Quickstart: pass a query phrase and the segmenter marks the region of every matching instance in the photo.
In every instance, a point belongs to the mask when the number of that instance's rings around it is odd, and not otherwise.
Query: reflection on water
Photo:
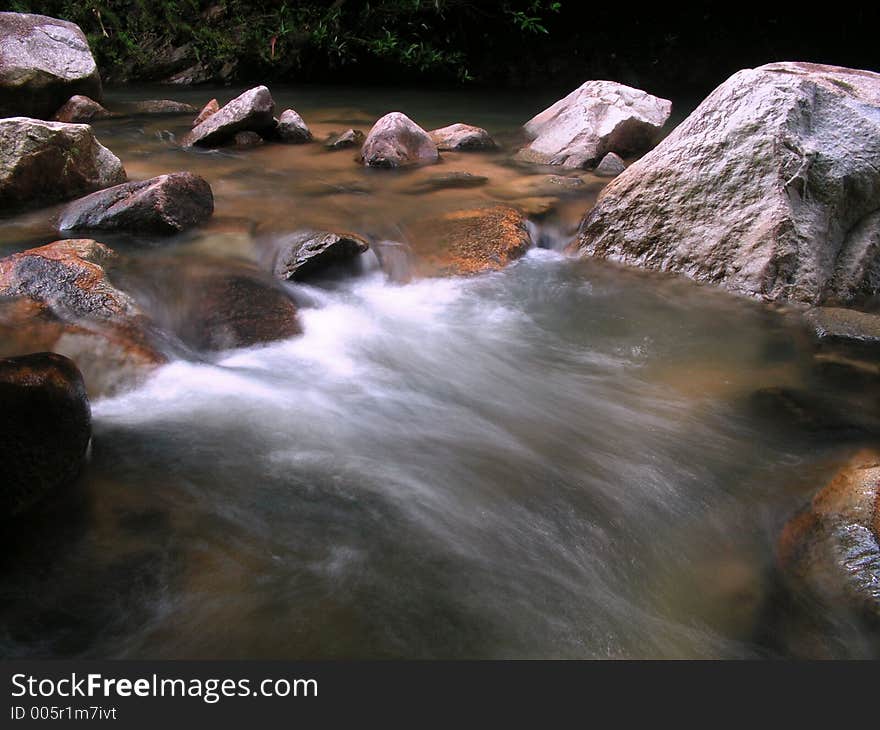
[[[95,436],[91,467],[67,500],[35,518],[4,553],[0,609],[0,654],[7,656],[176,657],[741,657],[786,654],[768,637],[774,602],[773,544],[781,524],[829,474],[839,453],[836,436],[775,419],[775,410],[757,407],[755,393],[817,388],[812,353],[800,327],[761,306],[685,282],[537,249],[505,271],[468,279],[423,280],[396,286],[369,263],[358,278],[297,287],[303,336],[206,360],[175,360],[137,390],[94,403]],[[546,173],[524,173],[497,154],[446,155],[442,168],[487,176],[487,185],[411,196],[409,189],[437,169],[380,175],[357,168],[350,152],[327,153],[318,145],[215,152],[180,151],[173,143],[187,120],[114,121],[98,128],[102,140],[120,155],[133,179],[187,167],[204,175],[216,190],[217,216],[211,224],[160,249],[123,240],[112,242],[147,267],[154,255],[260,261],[261,238],[304,225],[347,229],[397,241],[408,220],[442,209],[547,193]],[[472,98],[450,98],[444,110],[415,95],[399,105],[428,128],[460,120],[483,125],[502,137],[535,110],[519,99],[476,112]],[[363,95],[345,109],[313,91],[276,93],[282,107],[294,105],[317,136],[368,123],[389,108]],[[596,192],[589,184],[579,195],[565,197],[536,237],[558,246]],[[34,215],[4,231],[3,246],[22,249],[41,223]],[[841,655],[857,654],[858,635],[837,642]],[[185,102],[208,94],[189,91],[174,95]]]

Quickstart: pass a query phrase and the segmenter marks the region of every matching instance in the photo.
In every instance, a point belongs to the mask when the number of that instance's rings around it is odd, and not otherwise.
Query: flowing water
[[[70,498],[6,541],[0,594],[0,655],[132,658],[505,657],[747,657],[797,654],[777,593],[773,548],[782,525],[829,476],[854,441],[848,433],[812,428],[762,406],[762,394],[820,391],[858,407],[868,393],[818,371],[810,339],[796,319],[754,303],[681,280],[568,257],[559,252],[603,183],[586,175],[583,186],[548,196],[547,171],[516,168],[504,154],[446,154],[440,168],[394,173],[361,170],[350,151],[328,153],[318,144],[204,152],[176,148],[189,118],[116,119],[95,125],[100,139],[123,159],[131,179],[187,168],[206,176],[216,193],[216,214],[211,224],[167,242],[102,238],[144,268],[170,258],[182,267],[207,256],[223,265],[262,260],[261,232],[321,226],[354,230],[376,239],[405,240],[408,223],[431,213],[487,202],[556,197],[558,207],[533,225],[540,246],[504,271],[472,277],[390,282],[370,256],[357,276],[296,287],[304,335],[262,347],[176,359],[138,388],[93,401],[94,437],[90,464]],[[487,127],[503,141],[549,99],[312,88],[273,91],[280,108],[294,106],[319,138],[351,126],[367,129],[382,112],[401,108],[428,129],[461,120]],[[47,240],[44,212],[25,215],[4,225],[0,247],[11,252]],[[439,171],[467,171],[490,178],[482,187],[416,193],[421,183]],[[859,656],[862,638],[843,616],[822,638],[832,656]],[[154,89],[111,95],[111,103],[158,95]],[[186,90],[173,97],[201,104],[210,92]],[[154,312],[168,303],[148,299],[140,303]]]

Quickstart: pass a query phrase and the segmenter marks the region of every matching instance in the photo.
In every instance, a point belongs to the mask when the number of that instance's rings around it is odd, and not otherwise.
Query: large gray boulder
[[[412,165],[437,163],[439,156],[436,144],[428,133],[405,115],[399,112],[392,112],[379,119],[368,134],[361,151],[361,158],[366,167],[393,168]]]
[[[113,153],[99,143],[88,125],[48,122],[22,117],[0,119],[0,211],[29,208],[69,199],[126,181],[126,174],[121,162]]]
[[[260,134],[269,134],[273,132],[276,124],[274,117],[274,101],[267,87],[258,86],[243,93],[206,118],[185,137],[183,142],[185,146],[193,146],[216,147],[232,141],[239,132],[248,131]]]
[[[101,80],[86,39],[79,27],[72,23],[40,15],[4,12],[0,16],[0,116],[24,116],[48,118],[72,96],[80,94],[98,101],[102,98]]]
[[[533,163],[559,165],[569,168],[593,167],[608,151],[622,154],[639,153],[651,148],[657,141],[660,131],[670,116],[672,106],[670,101],[656,97],[644,91],[609,81],[587,81],[577,89],[528,121],[524,126],[526,133],[534,139],[516,155],[518,159]]]
[[[3,466],[3,478],[0,482],[0,522],[19,515],[75,479],[85,459],[91,435],[91,411],[82,376],[73,362],[67,358],[53,353],[40,353],[0,360],[0,462]]]
[[[676,272],[766,300],[788,299],[816,303],[832,300],[847,302],[878,291],[880,278],[880,73],[805,63],[776,63],[738,72],[717,89],[657,147],[610,183],[581,225],[576,245],[581,253],[660,270]]]
[[[90,194],[67,205],[60,213],[57,226],[60,231],[118,230],[134,233],[174,234],[203,222],[213,214],[214,204],[211,188],[203,178],[190,172],[176,172],[141,181],[129,182]]]

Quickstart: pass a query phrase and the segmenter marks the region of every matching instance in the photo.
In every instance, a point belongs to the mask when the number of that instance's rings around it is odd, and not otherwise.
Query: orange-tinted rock
[[[219,103],[216,98],[209,101],[202,109],[193,122],[192,126],[195,127],[203,122],[220,109]]]
[[[455,211],[421,221],[409,228],[408,239],[412,252],[416,271],[423,275],[464,275],[502,268],[525,254],[532,243],[525,219],[519,211],[507,206],[490,207]]]
[[[71,123],[88,123],[93,121],[110,117],[111,113],[101,105],[88,97],[80,95],[74,95],[61,107],[58,109],[52,117],[52,121]]]

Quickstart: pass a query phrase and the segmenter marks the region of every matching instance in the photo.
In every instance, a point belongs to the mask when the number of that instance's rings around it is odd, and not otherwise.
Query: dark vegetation
[[[657,94],[703,94],[736,69],[776,60],[807,60],[874,69],[880,68],[874,33],[879,13],[872,3],[852,4],[839,13],[810,13],[808,9],[789,6],[776,10],[764,5],[708,3],[674,7],[662,2],[653,7],[546,0],[507,0],[500,2],[453,0],[332,1],[228,0],[0,0],[3,9],[46,14],[75,21],[88,35],[105,78],[111,82],[162,81],[176,77],[185,81],[397,83],[490,85],[501,87],[548,86],[566,88],[590,78],[607,78],[647,88]]]

